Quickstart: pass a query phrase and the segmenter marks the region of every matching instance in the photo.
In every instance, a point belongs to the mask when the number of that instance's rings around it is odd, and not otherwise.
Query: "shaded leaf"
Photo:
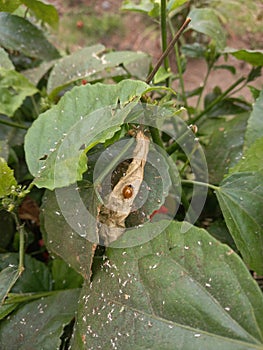
[[[83,279],[80,274],[76,273],[76,271],[67,264],[64,260],[60,259],[54,259],[52,262],[52,275],[54,282],[54,289],[57,290],[69,289],[80,288],[83,282]]]
[[[209,138],[208,144],[205,148],[206,160],[208,165],[209,171],[210,182],[214,183],[218,183],[222,180],[224,175],[228,173],[229,169],[235,165],[241,158],[243,149],[244,137],[248,117],[248,113],[243,113],[230,120],[223,118],[216,123],[213,119],[210,123],[204,123],[200,129],[200,132],[204,131],[205,133],[209,132],[208,128],[211,128],[212,132]]]
[[[205,58],[206,56],[206,47],[203,45],[199,43],[194,43],[192,44],[184,44],[182,47],[182,53],[188,57],[195,58]]]
[[[41,227],[47,248],[54,254],[60,257],[76,271],[89,281],[91,274],[91,266],[93,258],[93,244],[85,238],[80,236],[71,226],[67,221],[57,202],[56,192],[46,191],[43,201],[42,210],[42,220]],[[78,220],[78,214],[79,206],[74,203],[71,198],[70,206],[71,208],[71,213],[67,213],[73,217],[75,216],[77,222],[85,222]],[[86,202],[87,200],[88,192],[84,190],[84,196],[86,193]],[[94,226],[89,228],[95,231],[96,227]],[[59,280],[55,283],[62,284]]]
[[[263,120],[262,116],[263,104],[263,91],[262,89],[259,96],[253,105],[253,109],[248,120],[247,128],[245,136],[245,147],[249,147],[250,146],[254,143],[256,139],[263,137]]]
[[[40,116],[33,124],[29,130],[25,138],[25,147],[27,163],[30,171],[36,178],[34,181],[38,187],[45,187],[51,189],[58,187],[66,186],[82,179],[82,174],[87,168],[87,160],[82,147],[85,143],[85,152],[99,143],[102,143],[111,138],[120,128],[133,105],[127,103],[132,100],[136,102],[149,85],[139,81],[125,80],[116,85],[109,85],[99,84],[76,87],[62,98],[59,103],[50,110]],[[119,109],[115,108],[119,105]]]
[[[231,65],[222,64],[220,65],[215,65],[213,68],[214,70],[223,69],[227,70],[233,74],[234,76],[236,73],[236,69],[235,67]]]
[[[7,161],[8,160],[9,148],[8,142],[5,138],[5,140],[1,140],[0,138],[0,158],[2,158]]]
[[[32,348],[46,350],[59,348],[61,341],[60,336],[62,335],[64,326],[70,322],[74,316],[75,311],[77,304],[79,293],[79,289],[74,289],[54,293],[54,295],[50,296],[28,303],[21,307],[15,312],[11,314],[8,320],[3,320],[0,325],[0,337],[1,349],[4,350],[14,349],[19,343],[19,349],[24,350]]]
[[[57,60],[52,60],[50,61],[41,63],[38,67],[30,69],[24,70],[20,73],[22,74],[32,83],[35,85],[37,85],[41,79],[54,65]]]
[[[1,34],[0,39],[0,45],[7,49],[12,50],[19,51],[26,55],[30,57],[34,57],[39,58],[45,60],[51,60],[59,57],[60,56],[56,48],[52,44],[48,42],[44,35],[40,30],[25,19],[16,15],[12,15],[8,13],[2,12],[0,15],[0,30]]]
[[[210,234],[222,243],[228,244],[231,248],[237,252],[237,248],[236,247],[233,239],[229,232],[224,220],[223,219],[219,219],[215,221],[210,225],[209,225],[208,229],[207,229]]]
[[[204,34],[208,36],[214,40],[218,49],[224,49],[226,42],[226,37],[225,32],[214,10],[206,8],[193,8],[188,15],[191,19],[190,24],[188,28]]]
[[[84,48],[70,55],[63,58],[56,63],[51,73],[48,81],[47,92],[53,96],[54,96],[64,87],[80,79],[86,78],[89,82],[103,78],[103,72],[120,65],[123,64],[131,74],[141,78],[145,78],[149,69],[149,56],[143,53],[139,53],[126,51],[113,52],[105,53],[105,46],[99,44]],[[121,74],[125,74],[124,70]]]
[[[227,225],[236,245],[250,269],[254,270],[259,274],[263,274],[263,219],[262,215],[263,209],[263,191],[262,180],[263,172],[255,172],[257,173],[250,172],[236,173],[231,175],[224,179],[216,193],[222,211]]]
[[[58,27],[59,17],[58,13],[56,9],[53,5],[47,4],[37,0],[19,0],[32,11],[37,18],[38,19],[50,25],[53,29],[57,29]]]
[[[254,100],[255,100],[259,97],[260,93],[260,90],[254,87],[255,86],[248,85],[247,86],[249,89],[251,93]]]
[[[242,99],[236,98],[226,98],[222,100],[223,101],[217,103],[214,107],[209,110],[206,114],[209,117],[214,117],[223,116],[234,115],[249,111],[251,111],[251,106],[249,103]],[[220,93],[214,93],[216,92],[206,95],[204,103],[205,104],[205,108],[209,108],[210,103],[212,103],[214,99],[218,97]]]
[[[204,230],[189,225],[187,233],[181,233],[182,223],[172,222],[166,231],[147,244],[135,248],[119,249],[107,249],[109,260],[105,262],[103,269],[97,272],[91,285],[84,286],[80,300],[77,321],[72,348],[80,350],[95,347],[109,348],[113,344],[116,348],[129,349],[172,349],[176,348],[193,349],[213,348],[216,342],[216,349],[260,349],[262,345],[262,338],[263,323],[262,319],[263,303],[262,293],[239,257],[228,247],[219,243]]]
[[[13,265],[10,265],[5,268],[1,270],[0,275],[0,305],[2,308],[2,304],[7,296],[8,293],[13,286],[17,280],[19,276],[19,274],[17,266]]]
[[[38,92],[35,86],[30,83],[23,75],[19,73],[14,70],[8,70],[1,68],[0,71],[0,113],[4,114],[10,117],[12,117],[17,109],[21,106],[24,100],[27,96],[31,96]]]
[[[25,255],[25,261],[24,263],[25,269],[23,273],[15,284],[12,289],[12,293],[24,293],[35,292],[50,291],[52,284],[52,277],[48,267],[44,263],[37,260],[28,255]],[[8,266],[18,266],[19,262],[19,254],[15,253],[0,254],[0,269],[6,268]]]
[[[242,49],[240,50],[232,48],[225,48],[223,52],[223,53],[227,53],[232,55],[233,56],[238,59],[249,63],[255,66],[263,66],[263,50],[248,50]]]
[[[248,83],[253,81],[257,78],[261,76],[261,72],[262,68],[261,66],[256,66],[258,67],[253,67],[250,72],[247,78],[247,81]]]
[[[2,305],[0,308],[0,320],[4,319],[7,316],[11,313],[16,309],[18,305],[16,304],[5,304],[7,305]]]
[[[9,168],[6,162],[3,158],[0,158],[0,198],[3,197],[8,196],[11,192],[13,186],[17,186],[17,184],[16,179],[15,179],[13,174],[14,172],[13,170]]]
[[[5,210],[0,210],[0,223],[1,221],[0,230],[0,249],[7,249],[13,238],[15,233],[15,224],[14,219],[12,213],[10,213]]]

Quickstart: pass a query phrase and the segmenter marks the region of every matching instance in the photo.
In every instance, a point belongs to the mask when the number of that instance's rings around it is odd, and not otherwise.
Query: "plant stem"
[[[185,28],[187,27],[191,20],[190,18],[187,18],[174,37],[171,41],[166,49],[162,54],[158,60],[155,66],[152,71],[148,76],[146,79],[146,83],[149,84],[152,80],[154,76],[160,67],[163,61],[167,56],[173,48],[175,44],[178,40]]]
[[[204,91],[209,77],[211,70],[211,68],[213,67],[209,66],[208,65],[207,70],[203,83],[202,89],[199,95],[198,100],[196,106],[195,110],[196,109],[197,111],[200,105],[203,94]]]
[[[24,225],[21,225],[18,218],[16,213],[12,212],[12,214],[14,218],[16,226],[17,231],[18,229],[19,235],[19,262],[18,271],[20,277],[24,270],[24,250],[25,238]]]
[[[167,48],[167,30],[166,11],[166,0],[161,0],[161,30],[162,48],[162,52],[166,52],[165,51]],[[169,63],[167,55],[164,59],[164,67],[166,71],[169,69]],[[166,85],[168,88],[169,84],[169,78],[167,78],[166,81]]]
[[[182,183],[196,185],[210,188],[216,191],[217,191],[221,188],[220,187],[207,183],[191,180],[186,180],[182,179],[181,182]]]
[[[6,120],[0,119],[0,124],[9,125],[7,126],[18,128],[27,130],[28,128],[27,126],[17,123]]]
[[[27,302],[38,299],[44,297],[52,295],[55,295],[60,292],[57,290],[55,291],[48,291],[44,292],[28,293],[19,294],[17,293],[10,293],[8,294],[8,298],[5,302],[5,304],[9,304],[18,303]]]
[[[233,84],[222,94],[210,103],[206,109],[204,110],[198,115],[192,119],[191,120],[192,123],[194,123],[197,121],[204,115],[208,112],[217,104],[223,100],[233,89],[243,81],[246,79],[243,77],[241,77]]]
[[[184,105],[184,106],[188,111],[188,105],[186,96],[185,91],[185,89],[183,77],[183,72],[182,67],[181,60],[179,52],[178,43],[176,43],[175,46],[175,50],[176,62],[179,79],[181,91],[181,97],[183,101]],[[169,20],[169,26],[173,36],[175,35],[174,27],[173,26],[170,19]]]
[[[34,96],[30,96],[32,103],[37,117],[39,114],[39,110],[35,100]]]
[[[170,155],[175,152],[175,151],[178,147],[178,145],[179,147],[181,143],[182,144],[185,138],[189,138],[189,130],[185,130],[183,134],[178,137],[171,145],[166,148],[166,152]]]
[[[149,127],[150,132],[154,143],[156,144],[163,149],[164,149],[164,146],[158,129],[153,127]]]

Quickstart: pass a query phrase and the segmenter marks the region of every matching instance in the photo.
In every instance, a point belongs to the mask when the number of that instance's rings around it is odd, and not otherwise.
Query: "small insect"
[[[122,193],[124,198],[127,199],[131,198],[133,194],[133,189],[132,185],[127,185],[123,188]]]

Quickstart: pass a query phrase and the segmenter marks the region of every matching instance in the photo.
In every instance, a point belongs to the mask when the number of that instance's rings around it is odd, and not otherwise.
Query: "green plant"
[[[124,8],[146,12],[160,20],[163,53],[157,65],[152,70],[150,57],[145,53],[108,50],[99,43],[62,57],[56,48],[47,41],[42,31],[25,18],[10,13],[22,3],[39,13],[36,8],[49,11],[40,1],[12,1],[0,14],[0,97],[1,128],[0,159],[1,238],[0,278],[1,308],[0,338],[2,349],[18,348],[65,349],[115,348],[183,349],[262,349],[263,337],[262,311],[263,307],[262,293],[250,272],[263,273],[262,170],[261,156],[263,147],[262,118],[263,92],[250,85],[255,103],[231,95],[242,86],[251,84],[261,73],[263,55],[260,50],[239,50],[225,48],[225,33],[215,12],[207,8],[190,8],[191,23],[184,24],[200,41],[192,44],[177,36],[174,42],[178,73],[173,75],[167,56],[171,48],[167,42],[167,27],[173,34],[180,28],[174,28],[173,14],[185,10],[186,1],[143,1],[138,5],[125,1]],[[229,65],[217,66],[218,57],[231,55],[252,65],[250,75],[236,79],[224,92],[217,88],[205,97],[205,84],[212,69],[235,70]],[[190,92],[184,89],[185,57],[197,57],[206,61],[207,73],[203,85]],[[27,59],[29,67],[19,72],[14,50]],[[174,82],[179,82],[178,92],[172,89]],[[37,205],[41,205],[41,216],[39,221]],[[197,101],[193,106],[191,96],[197,96]]]

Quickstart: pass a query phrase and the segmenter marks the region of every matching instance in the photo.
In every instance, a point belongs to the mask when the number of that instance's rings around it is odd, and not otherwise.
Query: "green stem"
[[[166,0],[161,0],[161,31],[162,49],[163,54],[166,51],[167,47],[167,30],[166,11]],[[169,63],[167,55],[164,59],[164,65],[166,72],[169,68]],[[169,86],[169,79],[166,79],[166,86]]]
[[[188,138],[189,136],[189,130],[186,130],[184,133],[169,146],[166,148],[166,152],[170,155],[175,152],[178,148],[183,142],[186,137]]]
[[[243,77],[241,77],[233,84],[222,94],[214,100],[208,105],[209,106],[194,118],[190,120],[192,121],[190,122],[194,123],[197,121],[204,115],[208,112],[217,104],[223,100],[232,90],[242,82],[246,79]]]
[[[154,143],[156,144],[163,149],[164,149],[164,146],[158,129],[153,127],[149,127],[150,132]]]
[[[19,276],[23,273],[24,269],[24,252],[25,238],[24,225],[21,225],[18,218],[16,213],[12,212],[16,225],[16,227],[19,233],[19,263],[18,270]]]
[[[59,291],[57,290],[55,291],[40,292],[34,293],[22,293],[24,294],[10,293],[8,295],[8,299],[6,299],[5,304],[9,304],[18,303],[27,302],[38,299],[44,297],[50,296],[59,293]]]
[[[175,50],[176,62],[179,79],[181,94],[181,98],[183,101],[185,107],[188,111],[188,104],[185,92],[185,89],[183,75],[183,71],[181,61],[181,56],[180,58],[178,43],[176,43],[175,46]],[[174,28],[172,24],[170,18],[169,21],[169,25],[171,32],[174,38],[175,33]]]
[[[6,120],[0,119],[0,124],[9,125],[7,126],[18,128],[27,130],[28,128],[27,126],[17,123]]]
[[[197,112],[200,105],[203,94],[204,91],[209,77],[211,70],[212,67],[208,66],[207,69],[207,70],[203,83],[202,89],[199,95],[198,100],[196,106],[196,110]]]
[[[20,276],[23,273],[24,269],[24,255],[25,237],[24,227],[23,225],[21,226],[20,224],[19,229],[19,266],[18,268]]]
[[[182,178],[181,183],[188,184],[196,185],[210,188],[216,191],[217,191],[221,188],[220,187],[207,183],[191,180],[183,180]]]
[[[35,100],[34,96],[30,96],[32,103],[37,117],[39,114],[39,110]]]

